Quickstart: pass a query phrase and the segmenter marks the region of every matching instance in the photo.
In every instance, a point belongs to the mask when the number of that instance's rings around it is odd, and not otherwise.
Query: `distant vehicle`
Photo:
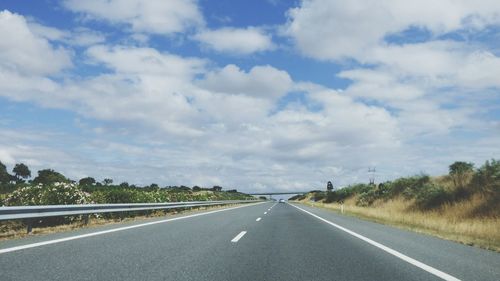
[[[279,203],[285,203],[285,200],[283,199],[279,199]]]

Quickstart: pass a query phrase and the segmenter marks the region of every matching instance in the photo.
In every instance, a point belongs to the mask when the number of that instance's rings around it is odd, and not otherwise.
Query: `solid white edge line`
[[[261,220],[260,216],[259,218],[256,219],[257,222]]]
[[[217,210],[196,214],[190,215],[174,218],[157,221],[145,223],[129,226],[111,229],[109,230],[94,232],[86,234],[79,235],[67,237],[59,239],[52,240],[40,242],[24,245],[12,247],[8,248],[0,249],[0,254],[2,254],[31,248],[63,242],[68,241],[84,238],[106,234],[146,226],[164,223],[179,220],[200,216],[241,208],[250,206],[254,206],[266,202],[258,203],[234,207],[225,209]]]
[[[318,219],[339,229],[380,249],[405,261],[430,273],[444,280],[453,281],[461,281],[457,278],[439,270],[421,262],[403,254],[397,251],[375,241],[341,226],[327,220],[321,217],[299,207],[292,204],[288,204]]]
[[[230,241],[233,243],[236,243],[248,232],[246,231],[242,231]]]

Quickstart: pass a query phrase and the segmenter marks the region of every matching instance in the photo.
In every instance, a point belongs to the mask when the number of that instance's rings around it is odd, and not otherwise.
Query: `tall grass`
[[[446,239],[497,251],[500,251],[500,218],[495,216],[489,217],[474,217],[469,214],[483,204],[485,199],[478,195],[469,200],[451,204],[445,204],[436,209],[425,211],[417,210],[412,207],[413,202],[400,197],[388,200],[376,200],[371,206],[362,206],[356,205],[357,198],[353,197],[345,201],[344,206],[344,212],[349,215],[357,216],[378,222],[433,235]],[[339,203],[333,203],[313,202],[306,199],[303,202],[309,205],[332,209],[340,212],[341,206]]]
[[[314,192],[305,196],[297,197],[296,200],[312,205],[340,211],[340,203],[344,201],[344,211],[348,214],[429,234],[471,245],[475,245],[500,252],[500,161],[492,159],[474,171],[472,165],[464,162],[456,162],[450,166],[450,174],[438,177],[430,177],[426,175],[420,175],[402,178],[376,185],[357,184],[332,192]],[[458,165],[469,167],[460,174],[456,171],[452,173],[452,168]]]

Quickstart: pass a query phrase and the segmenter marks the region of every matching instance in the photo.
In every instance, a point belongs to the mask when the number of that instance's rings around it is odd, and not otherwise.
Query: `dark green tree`
[[[212,191],[221,191],[222,189],[222,187],[220,186],[213,186],[212,189]]]
[[[113,182],[113,180],[109,178],[105,178],[103,181],[103,184],[107,186],[112,184]]]
[[[7,171],[7,169],[5,165],[0,161],[0,184],[6,184],[10,182],[12,178],[12,177]]]
[[[20,183],[27,179],[31,177],[31,172],[27,165],[26,165],[22,163],[18,163],[20,164],[16,164],[12,171],[13,172],[17,182]]]
[[[45,184],[43,185],[59,182],[70,182],[68,181],[70,180],[60,173],[55,171],[51,169],[46,169],[42,170],[38,170],[38,176],[34,178],[33,183],[36,184]]]
[[[190,189],[188,186],[180,185],[182,186],[178,187],[179,190],[188,192],[191,191],[191,187]]]
[[[79,185],[82,186],[92,186],[96,184],[96,180],[92,177],[86,177],[79,180]]]
[[[473,174],[474,164],[465,162],[464,162],[459,161],[455,162],[449,166],[449,175],[452,177],[455,187],[464,187],[467,178],[468,178]]]
[[[473,186],[485,193],[492,195],[494,195],[490,197],[494,200],[500,199],[500,160],[491,159],[490,161],[486,161],[485,164],[480,167],[474,175],[472,182]],[[497,207],[498,209],[498,201],[496,201]]]
[[[193,191],[198,192],[196,191],[201,191],[201,187],[197,186],[193,186],[192,189]]]
[[[128,182],[123,182],[118,185],[123,188],[128,188],[130,186]]]

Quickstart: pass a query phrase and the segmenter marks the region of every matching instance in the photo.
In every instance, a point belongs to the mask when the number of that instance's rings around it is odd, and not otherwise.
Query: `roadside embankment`
[[[493,160],[487,162],[478,169],[473,169],[471,164],[462,162],[456,162],[450,166],[450,171],[449,175],[434,177],[423,175],[402,178],[378,184],[356,184],[340,189],[326,192],[320,191],[313,191],[305,195],[295,196],[292,200],[305,204],[341,212],[342,207],[345,214],[428,234],[470,245],[500,252],[500,161]]]

